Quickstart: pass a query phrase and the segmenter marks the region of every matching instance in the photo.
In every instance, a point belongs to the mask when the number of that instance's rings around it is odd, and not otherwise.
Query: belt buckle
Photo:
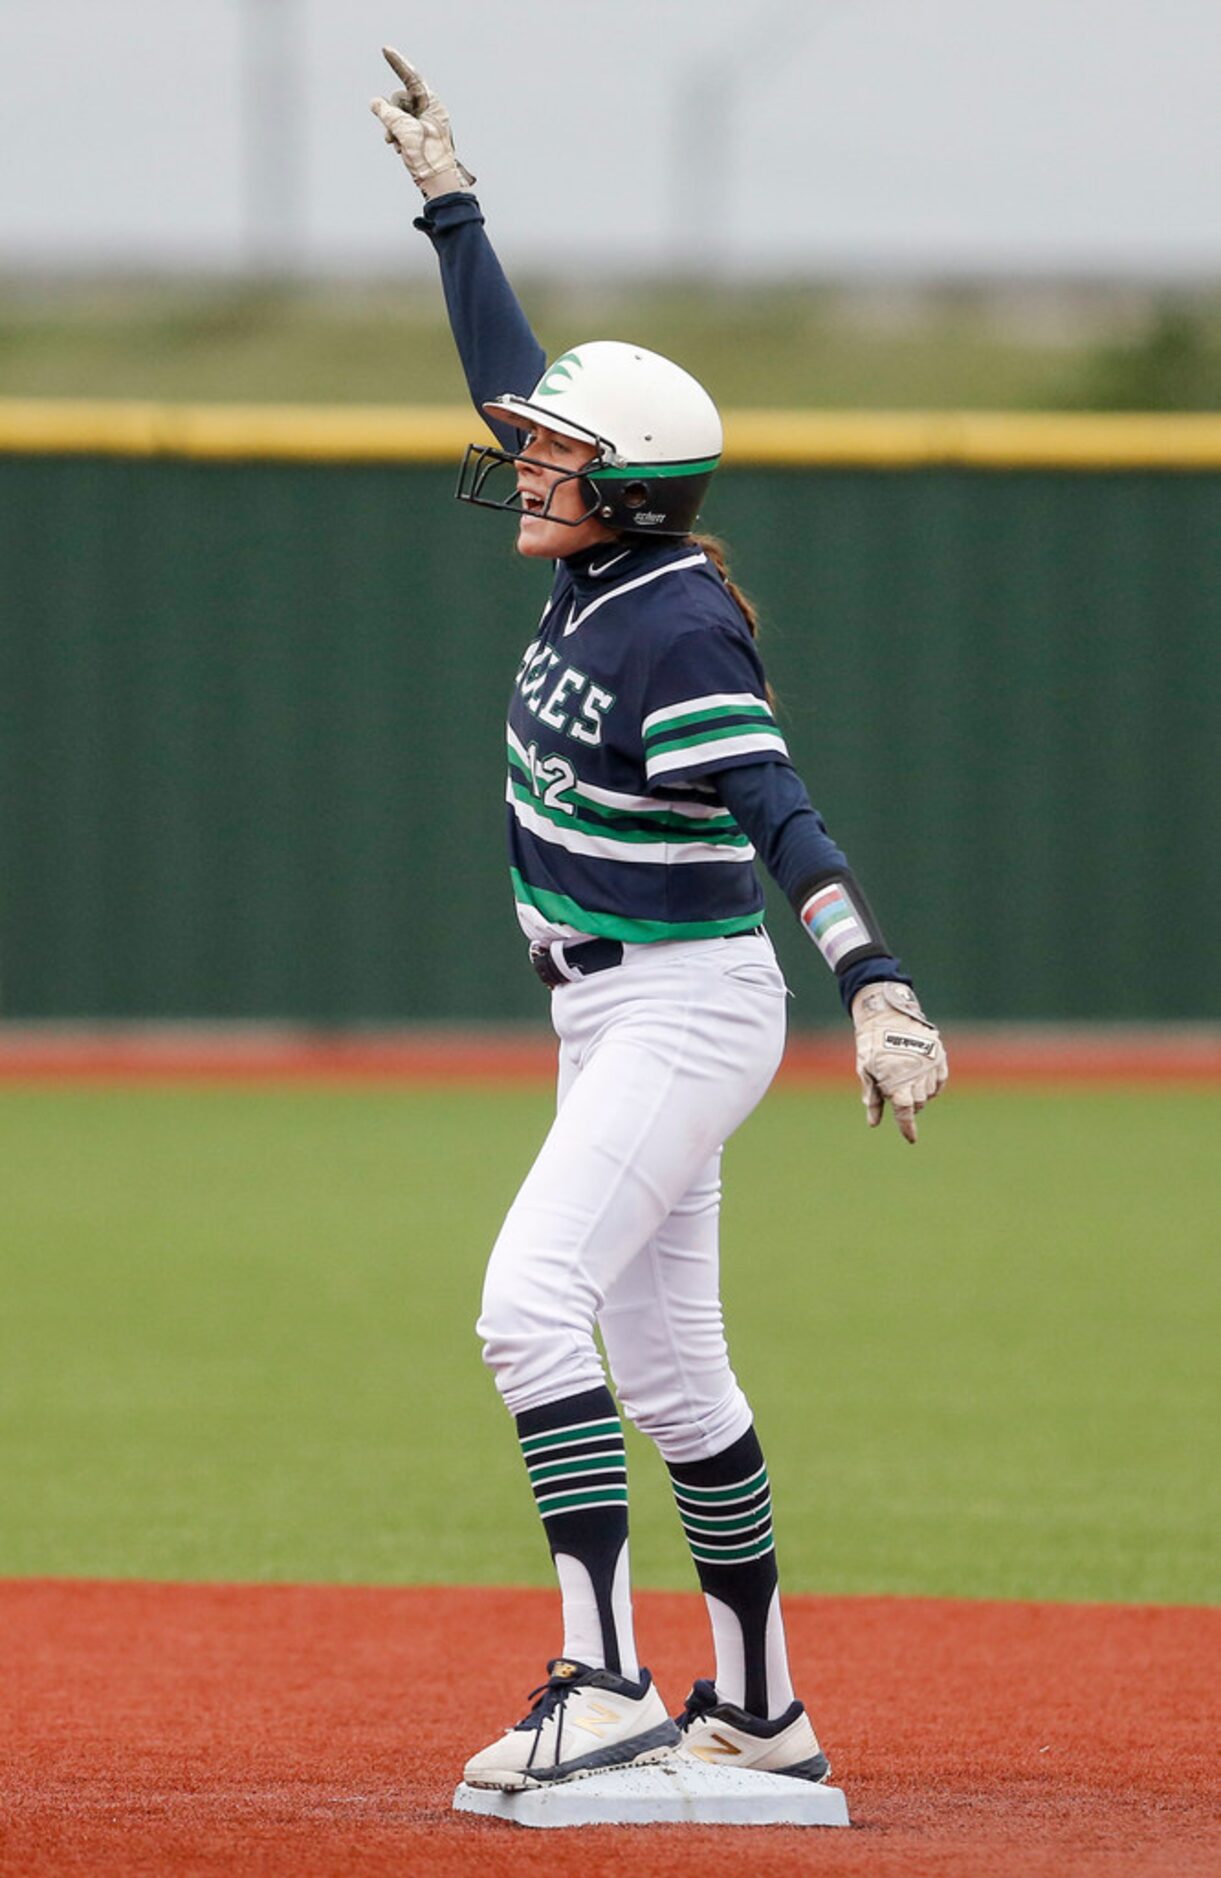
[[[530,962],[542,982],[552,989],[577,982],[622,963],[624,952],[622,943],[591,936],[569,941],[532,941],[529,951]],[[586,954],[586,964],[581,963],[581,954]],[[563,965],[557,958],[557,953],[563,957]]]
[[[535,940],[529,946],[529,961],[536,974],[547,988],[554,989],[566,981],[558,970],[552,957],[549,943]]]

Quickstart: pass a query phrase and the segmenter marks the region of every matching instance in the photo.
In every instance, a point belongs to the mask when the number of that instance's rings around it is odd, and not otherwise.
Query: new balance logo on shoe
[[[733,1703],[721,1700],[714,1683],[707,1679],[697,1680],[678,1723],[681,1736],[678,1754],[713,1766],[739,1760],[742,1768],[783,1775],[815,1783],[823,1782],[831,1771],[801,1702],[795,1699],[781,1715],[768,1720],[750,1715]]]
[[[621,1711],[590,1698],[585,1706],[585,1712],[573,1717],[574,1725],[586,1730],[599,1738],[604,1738],[608,1731],[608,1726],[616,1724],[621,1720]]]
[[[742,1748],[726,1738],[722,1733],[712,1731],[705,1741],[699,1745],[692,1746],[690,1752],[699,1759],[711,1763],[730,1757],[736,1757],[742,1754]]]

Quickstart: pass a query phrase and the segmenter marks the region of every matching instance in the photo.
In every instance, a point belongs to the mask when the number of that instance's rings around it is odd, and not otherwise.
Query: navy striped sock
[[[600,1387],[517,1415],[516,1425],[531,1484],[553,1557],[575,1559],[585,1569],[595,1602],[604,1666],[615,1673],[635,1672],[626,1583],[620,1583],[616,1610],[616,1574],[628,1539],[626,1463],[622,1427],[610,1390]],[[571,1629],[572,1613],[566,1608],[566,1629]],[[621,1638],[620,1625],[630,1632]]]
[[[774,1548],[770,1487],[762,1451],[753,1427],[732,1446],[705,1462],[669,1464],[675,1499],[703,1591],[710,1602],[718,1648],[717,1692],[758,1717],[769,1716],[769,1621],[777,1607],[778,1574]],[[718,1606],[731,1613],[737,1627],[731,1672],[721,1662],[723,1634],[717,1624]],[[775,1676],[790,1698],[781,1632],[773,1621],[770,1640]]]

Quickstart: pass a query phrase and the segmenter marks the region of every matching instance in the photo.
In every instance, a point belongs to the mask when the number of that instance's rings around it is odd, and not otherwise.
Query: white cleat
[[[612,1769],[669,1759],[679,1739],[678,1727],[668,1714],[647,1670],[641,1670],[639,1682],[631,1682],[609,1671],[558,1658],[548,1665],[548,1680],[538,1691],[529,1716],[467,1762],[463,1777],[468,1786],[511,1791],[541,1787]]]
[[[821,1784],[830,1773],[830,1763],[822,1751],[803,1704],[795,1700],[783,1714],[770,1722],[753,1717],[733,1704],[721,1701],[712,1681],[698,1679],[677,1724],[681,1736],[677,1754],[709,1766],[721,1766],[788,1776]]]

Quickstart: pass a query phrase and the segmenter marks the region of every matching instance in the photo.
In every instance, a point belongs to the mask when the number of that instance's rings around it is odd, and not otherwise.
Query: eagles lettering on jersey
[[[706,780],[710,772],[767,759],[788,760],[784,740],[773,718],[758,657],[740,613],[704,554],[687,544],[646,543],[617,556],[605,569],[596,554],[573,566],[558,564],[552,597],[517,673],[509,711],[507,803],[511,871],[520,923],[531,940],[590,935],[640,942],[732,934],[759,925],[763,904],[751,844]]]
[[[601,723],[604,715],[614,702],[614,696],[591,682],[587,674],[562,659],[553,648],[534,641],[527,650],[517,677],[517,690],[529,709],[545,725],[588,744],[598,744],[601,740]]]

